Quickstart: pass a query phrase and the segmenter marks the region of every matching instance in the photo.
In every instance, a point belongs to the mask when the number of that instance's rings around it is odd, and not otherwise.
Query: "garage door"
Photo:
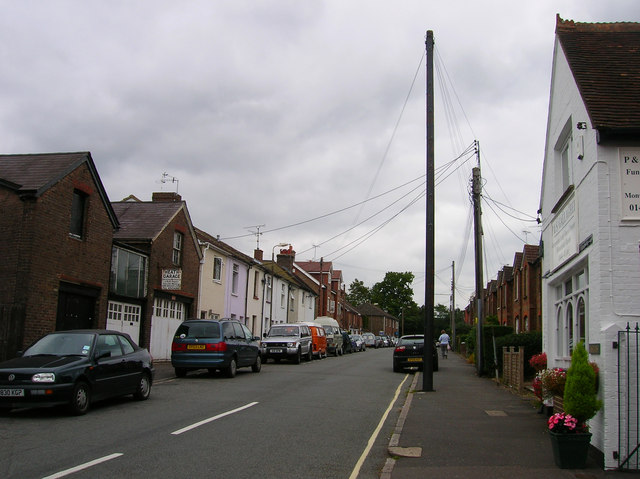
[[[184,319],[186,308],[184,303],[162,298],[155,298],[153,313],[151,320],[151,331],[150,352],[154,359],[161,360],[167,360],[171,358],[171,344],[173,335],[178,327]]]
[[[137,305],[113,301],[109,301],[108,306],[107,329],[123,332],[129,334],[136,344],[139,344],[141,306]]]

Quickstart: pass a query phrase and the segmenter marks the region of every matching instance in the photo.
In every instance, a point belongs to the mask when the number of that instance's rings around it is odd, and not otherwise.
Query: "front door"
[[[59,295],[56,325],[56,330],[89,329],[94,328],[94,320],[96,301],[95,297],[86,296],[60,290]]]

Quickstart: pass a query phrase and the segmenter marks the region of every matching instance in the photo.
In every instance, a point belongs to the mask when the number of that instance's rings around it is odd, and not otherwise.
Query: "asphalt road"
[[[204,370],[191,373],[186,378],[162,380],[154,385],[149,401],[137,402],[128,397],[95,404],[86,416],[69,417],[63,409],[35,409],[14,411],[0,419],[0,469],[3,477],[24,479],[69,477],[74,478],[252,478],[378,478],[387,456],[387,446],[410,382],[403,374],[392,373],[391,364],[392,348],[386,348],[294,365],[287,362],[265,364],[259,374],[243,368],[233,380],[220,375],[211,376]],[[385,421],[380,422],[398,390],[399,394]],[[371,439],[378,428],[377,439]],[[369,453],[359,462],[367,449]]]

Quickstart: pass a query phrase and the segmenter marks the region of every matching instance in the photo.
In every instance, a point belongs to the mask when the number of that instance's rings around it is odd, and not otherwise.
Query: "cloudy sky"
[[[187,203],[194,224],[252,256],[257,237],[268,258],[277,243],[291,243],[299,260],[324,259],[342,271],[347,286],[357,278],[370,287],[390,271],[413,271],[416,303],[424,304],[425,276],[425,35],[431,29],[435,37],[436,303],[449,304],[453,261],[456,265],[456,306],[464,309],[475,286],[469,182],[477,159],[472,143],[478,140],[485,195],[483,206],[485,284],[528,243],[538,244],[539,234],[535,221],[539,199],[556,16],[582,22],[640,21],[637,0],[446,1],[412,0],[232,0],[182,1],[0,0],[0,139],[3,153],[90,151],[112,202],[132,194],[149,201],[153,191],[177,191]]]

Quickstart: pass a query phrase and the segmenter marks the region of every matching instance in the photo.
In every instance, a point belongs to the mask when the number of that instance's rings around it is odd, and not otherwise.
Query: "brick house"
[[[533,245],[525,244],[522,252],[517,255],[517,266],[515,259],[513,264],[514,272],[514,308],[515,332],[541,331],[541,311],[540,306],[541,300],[540,296],[541,274],[539,252],[539,246]]]
[[[380,307],[375,304],[365,303],[356,308],[363,318],[364,330],[369,331],[377,335],[383,333],[391,337],[396,336],[399,331],[399,319],[381,309]]]
[[[640,419],[635,378],[640,354],[627,326],[634,331],[639,321],[640,301],[640,257],[638,246],[640,239],[640,63],[640,24],[628,22],[612,23],[582,23],[564,20],[557,16],[540,206],[542,225],[542,287],[543,347],[547,354],[549,367],[569,367],[572,351],[577,343],[584,341],[591,361],[597,363],[600,369],[599,396],[605,405],[590,422],[591,444],[602,453],[605,469],[613,469],[629,459],[627,465],[638,467],[636,424]]]
[[[512,314],[513,306],[513,266],[509,265],[505,265],[498,273],[497,278],[497,313],[499,324],[504,325],[513,326],[513,318]]]
[[[14,356],[16,351],[25,347],[44,334],[57,330],[105,327],[113,234],[118,223],[91,156],[89,152],[40,154],[0,155],[0,201],[2,205],[0,251],[3,259],[0,264],[0,355],[4,358]]]
[[[152,201],[146,202],[133,199],[128,201],[113,202],[112,205],[121,227],[114,235],[114,240],[148,256],[149,260],[147,285],[141,311],[140,337],[139,341],[141,345],[148,348],[155,359],[170,359],[171,337],[182,320],[192,317],[197,317],[198,309],[197,300],[198,296],[200,263],[202,254],[186,204],[176,192],[161,192],[152,194]]]
[[[302,268],[314,278],[320,285],[317,298],[316,313],[319,316],[327,316],[336,319],[342,326],[346,319],[344,307],[345,300],[345,291],[342,274],[341,270],[334,270],[332,262],[321,259],[320,261],[307,261],[297,262],[298,266]]]

